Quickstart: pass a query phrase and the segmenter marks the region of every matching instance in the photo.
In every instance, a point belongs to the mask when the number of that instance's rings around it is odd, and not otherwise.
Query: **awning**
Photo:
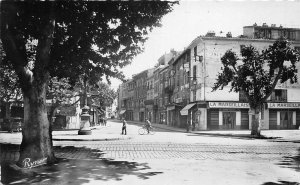
[[[121,109],[120,114],[124,114],[126,110],[122,110]]]
[[[194,103],[190,104],[189,104],[184,107],[180,112],[181,115],[188,115],[188,110],[194,106],[196,104]]]

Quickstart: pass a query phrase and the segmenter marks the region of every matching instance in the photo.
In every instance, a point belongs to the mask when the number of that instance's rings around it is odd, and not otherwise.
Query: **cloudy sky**
[[[157,62],[158,58],[164,54],[169,52],[171,48],[180,51],[187,47],[193,39],[200,35],[205,35],[209,31],[213,31],[220,36],[225,36],[226,32],[231,32],[233,36],[242,35],[243,27],[255,24],[262,25],[262,23],[272,24],[281,25],[285,27],[289,27],[300,28],[300,0],[290,1],[193,1],[189,0],[187,1],[180,1],[180,5],[175,5],[174,10],[162,19],[162,27],[155,28],[151,34],[149,34],[149,38],[145,45],[145,51],[134,59],[131,65],[124,68],[123,71],[127,78],[131,78],[132,75],[140,72],[146,69],[154,67]],[[112,80],[112,87],[115,88],[121,83],[117,80]]]

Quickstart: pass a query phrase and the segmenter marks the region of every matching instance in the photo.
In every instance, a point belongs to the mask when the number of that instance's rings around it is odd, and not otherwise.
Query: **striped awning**
[[[124,114],[126,111],[127,110],[122,110],[121,109],[120,114]]]
[[[194,103],[190,104],[189,104],[184,107],[180,112],[181,115],[188,115],[188,110],[194,106],[196,104]]]

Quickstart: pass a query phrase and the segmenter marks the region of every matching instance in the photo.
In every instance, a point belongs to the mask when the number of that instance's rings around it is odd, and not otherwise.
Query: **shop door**
[[[140,121],[143,122],[144,120],[144,112],[140,112]]]
[[[292,119],[293,113],[289,111],[281,111],[280,114],[280,128],[283,129],[292,129]]]
[[[223,112],[223,123],[224,129],[234,129],[234,128],[236,124],[236,112]]]
[[[173,111],[167,111],[169,112],[168,117],[168,125],[174,126],[173,118],[174,116],[173,115]]]

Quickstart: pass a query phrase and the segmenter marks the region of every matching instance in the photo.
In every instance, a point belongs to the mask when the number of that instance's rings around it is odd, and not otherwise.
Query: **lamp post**
[[[80,130],[78,131],[78,135],[91,135],[92,133],[91,129],[90,128],[90,120],[89,109],[90,109],[88,105],[87,107],[87,94],[85,90],[84,99],[85,97],[84,103],[84,107],[82,108],[82,112],[80,118],[81,119],[80,124]]]
[[[82,109],[81,119],[80,124],[80,130],[78,131],[78,135],[91,135],[92,133],[91,129],[90,128],[90,123],[89,118],[90,120],[89,110],[89,106],[85,105]]]

